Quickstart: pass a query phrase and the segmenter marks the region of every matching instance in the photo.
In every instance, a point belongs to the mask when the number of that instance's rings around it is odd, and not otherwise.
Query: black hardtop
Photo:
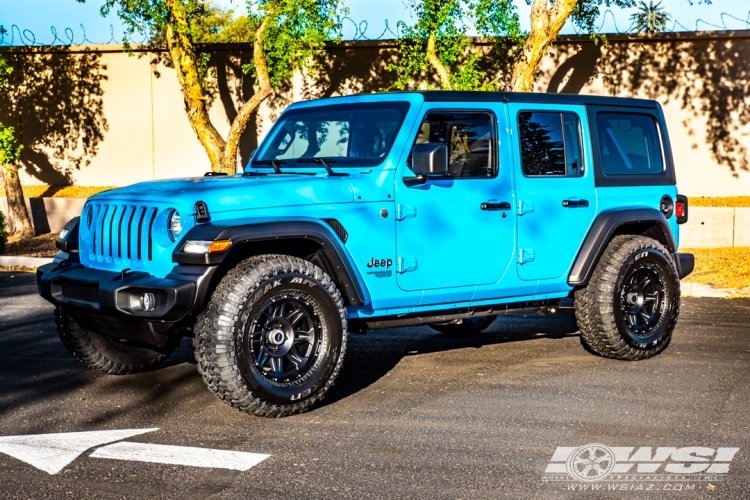
[[[461,91],[437,91],[430,91],[406,92],[410,93],[418,93],[423,95],[425,102],[502,102],[513,103],[583,105],[602,106],[616,106],[650,108],[658,108],[658,103],[652,100],[580,94],[564,94],[527,92]]]

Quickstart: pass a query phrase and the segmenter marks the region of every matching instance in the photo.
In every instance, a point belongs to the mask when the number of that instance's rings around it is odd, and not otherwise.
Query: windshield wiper
[[[323,166],[327,172],[329,176],[349,176],[349,173],[338,172],[334,172],[328,163],[336,163],[336,159],[331,158],[327,159],[318,157],[316,158],[301,158],[297,159],[298,162],[303,163],[315,163]]]
[[[253,161],[253,164],[260,164],[269,165],[273,168],[275,173],[277,174],[281,174],[282,172],[279,166],[281,164],[286,164],[287,162],[283,160],[274,160],[268,159],[270,160],[263,160]]]

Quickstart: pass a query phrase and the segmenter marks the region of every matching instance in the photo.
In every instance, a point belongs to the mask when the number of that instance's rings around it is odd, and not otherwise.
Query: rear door
[[[541,280],[561,278],[566,275],[596,214],[596,196],[593,170],[590,166],[590,149],[587,132],[588,124],[584,106],[557,105],[553,110],[547,105],[510,104],[509,109],[515,138],[513,142],[514,156],[517,160],[516,191],[518,199],[518,256],[517,269],[519,277],[524,280]]]

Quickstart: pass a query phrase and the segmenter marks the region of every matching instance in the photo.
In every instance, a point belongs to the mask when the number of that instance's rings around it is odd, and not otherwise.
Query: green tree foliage
[[[484,55],[467,34],[472,27],[489,43],[496,55],[502,54],[508,43],[516,43],[522,36],[518,15],[512,0],[412,0],[411,7],[416,16],[416,22],[410,26],[403,22],[399,23],[400,37],[398,41],[399,61],[389,66],[389,70],[397,72],[398,77],[392,88],[405,89],[416,87],[415,80],[423,75],[435,73],[443,90],[492,90],[499,87],[498,81],[489,78],[486,69],[480,64]],[[494,61],[502,59],[495,56]]]
[[[671,16],[661,7],[661,2],[655,3],[651,0],[648,4],[644,1],[640,2],[638,12],[631,15],[631,19],[635,25],[636,31],[651,33],[664,31]]]
[[[4,168],[5,164],[15,161],[20,154],[21,146],[17,144],[14,128],[5,126],[0,122],[0,168]],[[7,242],[8,235],[5,217],[2,211],[0,211],[0,252],[2,252]],[[6,80],[13,70],[6,62],[4,58],[0,54],[0,83]]]
[[[206,0],[180,0],[184,6],[191,36],[195,43],[229,43],[252,42],[254,37],[253,24],[246,15],[235,16],[234,10],[223,9]],[[166,45],[166,30],[169,24],[167,4],[164,0],[106,0],[100,10],[104,17],[114,11],[124,21],[126,30],[123,36],[123,44],[129,47],[131,36],[138,35],[144,36],[148,43]],[[82,4],[87,0],[76,0]]]
[[[3,165],[13,163],[20,157],[23,146],[18,141],[14,128],[10,126],[6,126],[0,123],[0,164]]]
[[[234,11],[223,9],[205,0],[188,0],[183,2],[188,22],[188,32],[193,42],[197,44],[230,43],[252,43],[258,23],[244,15],[235,16]],[[127,51],[131,49],[130,40],[135,34],[145,38],[148,45],[167,47],[167,28],[169,24],[167,5],[165,1],[119,0],[106,0],[101,9],[102,16],[107,16],[114,10],[125,22],[126,29],[122,41]],[[204,85],[209,66],[209,55],[197,46],[196,52],[199,59],[199,68]],[[82,3],[86,0],[76,0]]]
[[[283,83],[289,80],[296,69],[311,70],[318,70],[325,54],[325,45],[329,42],[341,42],[341,25],[339,13],[347,13],[346,9],[340,8],[340,0],[251,0],[247,2],[248,20],[253,26],[260,26],[265,19],[270,20],[263,41],[263,50],[272,87],[276,89]],[[242,67],[244,71],[257,76],[256,65],[254,61]]]
[[[8,236],[7,228],[6,223],[5,217],[2,211],[0,211],[0,252],[2,252],[7,242]]]
[[[7,126],[0,122],[0,165],[12,163],[20,157],[22,146],[19,144],[13,127]],[[8,79],[12,73],[13,69],[7,62],[4,57],[0,54],[0,88],[8,84]]]
[[[250,117],[264,100],[280,85],[289,79],[294,70],[315,68],[317,57],[323,53],[325,42],[340,38],[339,0],[247,0],[247,15],[234,18],[231,13],[221,11],[204,0],[105,0],[101,12],[105,16],[114,11],[124,22],[126,31],[123,42],[128,47],[128,39],[135,33],[143,35],[153,42],[165,41],[183,93],[187,115],[197,136],[207,153],[213,170],[235,173],[239,138]],[[205,82],[208,57],[201,54],[199,44],[205,42],[245,41],[251,33],[253,46],[253,60],[242,69],[256,78],[256,91],[239,109],[226,138],[222,137],[211,122],[207,106],[208,99]]]

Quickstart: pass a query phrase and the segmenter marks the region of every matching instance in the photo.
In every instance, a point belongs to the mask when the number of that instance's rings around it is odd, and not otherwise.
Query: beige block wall
[[[743,247],[750,247],[750,208],[735,208],[734,231],[734,246]]]
[[[745,96],[750,94],[747,65],[727,65],[727,56],[750,61],[750,34],[744,31],[720,38],[701,35],[693,39],[680,35],[634,40],[627,37],[611,37],[608,45],[596,46],[585,38],[567,38],[556,44],[541,66],[536,91],[643,97],[656,99],[663,104],[673,148],[680,191],[689,196],[727,196],[750,195],[750,172],[746,171],[750,137],[750,103]],[[175,72],[157,60],[165,54],[146,52],[130,56],[110,46],[69,49],[93,52],[97,59],[86,67],[92,89],[101,91],[102,116],[108,124],[94,148],[89,148],[83,165],[75,170],[67,159],[25,138],[23,183],[46,183],[64,176],[40,172],[38,158],[49,159],[47,170],[70,171],[69,177],[76,185],[123,185],[144,180],[200,175],[209,170],[208,158],[189,125]],[[296,75],[289,84],[263,104],[243,135],[239,165],[244,163],[281,111],[293,101],[317,97],[377,91],[390,85],[395,76],[384,69],[395,55],[392,43],[361,42],[330,48],[325,71],[319,74]],[[209,113],[218,131],[225,135],[238,106],[252,94],[251,82],[241,74],[241,65],[249,59],[249,50],[233,46],[212,51],[213,90]],[[55,80],[50,80],[52,100],[34,102],[41,107],[65,103],[68,88],[55,88]],[[19,65],[28,64],[26,52],[15,54]],[[91,76],[98,70],[99,80]]]
[[[717,248],[734,246],[734,226],[735,208],[691,207],[689,211],[689,221],[680,228],[680,246],[686,248]]]

